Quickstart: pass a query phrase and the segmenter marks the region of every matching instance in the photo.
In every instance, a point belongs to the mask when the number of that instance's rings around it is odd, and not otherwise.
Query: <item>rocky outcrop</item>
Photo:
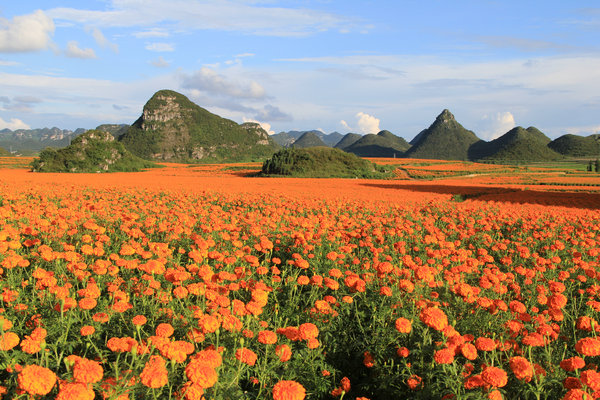
[[[232,121],[211,113],[195,104],[182,94],[168,90],[161,90],[153,95],[145,105],[141,116],[119,140],[133,153],[145,159],[175,162],[211,162],[238,161],[263,158],[272,154],[277,147],[267,133],[256,123],[245,123],[240,125]]]

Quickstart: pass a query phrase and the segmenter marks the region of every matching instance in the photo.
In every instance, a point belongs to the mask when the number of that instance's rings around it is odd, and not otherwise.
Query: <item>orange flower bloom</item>
[[[205,365],[209,366],[213,368],[218,368],[222,363],[222,357],[220,353],[216,350],[212,349],[206,349],[199,352],[192,357],[192,360],[196,360],[201,363]]]
[[[215,385],[218,379],[218,375],[214,368],[203,363],[201,360],[197,359],[193,360],[186,366],[185,371],[187,378],[204,389],[209,388]]]
[[[444,349],[437,350],[434,354],[434,359],[436,363],[441,364],[451,364],[454,360],[454,349],[450,348],[442,348]]]
[[[475,344],[477,350],[484,351],[492,351],[496,349],[497,345],[495,341],[493,339],[484,337],[480,337],[476,339]]]
[[[583,368],[585,366],[585,362],[581,357],[575,356],[570,358],[562,360],[560,363],[560,366],[563,370],[568,371],[575,371],[575,370]]]
[[[83,383],[75,382],[61,382],[59,392],[55,400],[92,400],[96,397],[94,391],[91,386],[87,385]]]
[[[277,342],[277,335],[275,332],[268,330],[263,330],[258,333],[258,341],[263,344],[273,344]]]
[[[33,364],[27,366],[22,369],[18,376],[18,380],[19,388],[26,391],[29,395],[45,395],[49,393],[56,383],[57,378],[54,372],[47,368]]]
[[[137,315],[132,318],[132,323],[136,326],[141,326],[147,323],[147,318],[143,315]]]
[[[476,346],[470,343],[465,343],[460,346],[460,350],[462,355],[469,360],[475,360],[477,357],[477,350]]]
[[[13,348],[19,344],[20,340],[19,336],[16,333],[12,332],[7,332],[0,336],[0,351],[7,351]]]
[[[73,370],[73,378],[78,382],[87,384],[99,382],[102,378],[104,373],[102,366],[96,361],[91,360],[83,358],[79,358],[75,363]]]
[[[299,383],[295,381],[287,380],[283,380],[276,383],[273,388],[273,400],[302,400],[305,398],[306,394],[305,388]]]
[[[316,325],[312,323],[304,323],[299,326],[299,330],[300,336],[303,340],[307,340],[318,337],[319,331]]]
[[[580,339],[575,346],[575,350],[579,353],[585,356],[596,356],[600,355],[600,340],[596,338],[590,337]]]
[[[275,350],[275,352],[279,357],[281,362],[285,362],[291,359],[292,354],[292,350],[291,349],[287,344],[282,344],[284,345],[278,345]]]
[[[91,335],[95,332],[95,328],[93,326],[85,325],[87,326],[83,326],[80,330],[80,335],[83,336],[87,336]]]
[[[421,312],[419,317],[421,321],[431,328],[440,331],[444,329],[448,324],[448,320],[446,314],[440,309],[436,307],[425,307]]]
[[[401,317],[395,320],[395,327],[398,332],[401,333],[410,333],[412,329],[412,322],[405,318]]]
[[[240,348],[236,350],[235,355],[236,359],[250,366],[254,366],[256,362],[257,358],[257,355],[252,350],[245,348]]]
[[[509,364],[510,368],[517,379],[524,380],[528,382],[532,378],[534,374],[534,370],[532,365],[525,357],[519,356],[515,356],[510,359]]]
[[[494,388],[502,387],[506,385],[508,381],[508,377],[506,372],[502,369],[497,367],[488,367],[482,372],[481,376],[484,382]]]
[[[140,380],[142,384],[150,388],[159,388],[165,386],[168,382],[168,372],[165,365],[165,361],[162,357],[154,355],[150,357],[140,375]]]
[[[363,355],[363,364],[368,368],[370,368],[374,366],[375,362],[374,358],[370,352],[369,351],[365,351]]]
[[[162,323],[157,326],[155,332],[157,337],[158,336],[167,338],[170,337],[174,332],[174,330],[171,324],[166,323]]]

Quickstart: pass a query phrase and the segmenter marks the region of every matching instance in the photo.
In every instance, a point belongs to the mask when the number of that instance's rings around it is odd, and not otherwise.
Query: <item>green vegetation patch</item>
[[[62,149],[55,149],[47,148],[40,153],[39,158],[34,159],[31,165],[33,172],[136,172],[146,168],[157,167],[154,163],[138,158],[125,149],[122,143],[115,141],[111,133],[95,130],[91,130],[73,139],[70,145]]]
[[[338,149],[323,147],[314,147],[303,149],[285,149],[277,152],[269,159],[263,163],[261,176],[317,177],[322,178],[376,178],[383,179],[392,177],[391,172],[387,171],[382,167],[354,155]]]

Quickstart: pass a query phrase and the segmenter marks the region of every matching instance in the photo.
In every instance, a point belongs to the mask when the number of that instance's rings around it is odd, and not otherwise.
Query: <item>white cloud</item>
[[[69,41],[67,45],[67,49],[65,51],[65,55],[70,58],[91,59],[96,58],[96,54],[92,48],[81,49],[77,41]]]
[[[106,47],[110,48],[113,52],[118,53],[118,45],[114,43],[111,43],[103,34],[99,29],[93,27],[92,31],[92,35],[98,45],[102,47],[102,48],[106,48]]]
[[[160,23],[167,22],[174,25],[178,30],[204,30],[237,31],[258,35],[281,36],[304,36],[329,30],[338,30],[342,28],[352,28],[358,25],[358,21],[341,15],[303,8],[294,8],[276,7],[271,5],[261,6],[256,2],[241,0],[111,0],[107,11],[98,11],[70,8],[55,8],[48,11],[49,15],[56,19],[103,27],[155,27]]]
[[[481,129],[479,133],[478,131],[480,137],[485,140],[492,140],[501,136],[516,126],[515,119],[511,112],[505,111],[507,112],[499,112],[493,115],[486,115],[482,118]]]
[[[43,50],[51,46],[51,37],[54,33],[55,27],[52,19],[46,15],[43,11],[37,9],[34,13],[15,17],[10,21],[0,17],[0,52],[27,52]]]
[[[244,117],[243,120],[243,122],[251,122],[260,124],[263,129],[270,135],[274,135],[275,133],[270,124],[265,122],[261,122],[257,120],[253,119],[249,119]]]
[[[156,59],[151,61],[150,63],[154,66],[158,68],[165,68],[169,67],[171,63],[163,58],[164,57],[160,56]]]
[[[183,79],[182,86],[187,89],[194,89],[199,91],[217,95],[239,98],[261,99],[265,97],[265,90],[261,85],[254,81],[244,82],[242,83],[224,76],[209,68],[204,67],[190,75],[183,75]]]
[[[381,130],[379,128],[380,120],[372,115],[367,114],[363,112],[359,112],[356,114],[358,129],[361,133],[367,134],[372,133],[377,133]]]
[[[345,120],[340,120],[340,123],[343,128],[347,131],[350,132],[354,130],[348,125],[348,124]]]
[[[150,43],[145,46],[146,51],[147,50],[157,52],[171,52],[175,50],[173,44],[171,43]]]
[[[1,60],[0,58],[0,66],[16,66],[21,65],[17,62],[5,60]]]
[[[152,29],[144,31],[134,33],[133,36],[137,38],[147,38],[168,37],[171,35],[166,30],[158,28],[152,28]]]
[[[26,123],[19,119],[13,118],[12,117],[9,123],[1,118],[0,119],[0,129],[9,129],[15,131],[13,130],[22,129],[30,129],[30,126],[26,124]]]

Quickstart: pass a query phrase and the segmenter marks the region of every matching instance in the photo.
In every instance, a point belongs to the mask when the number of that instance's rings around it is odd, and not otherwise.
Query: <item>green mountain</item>
[[[125,149],[122,143],[116,141],[110,133],[96,130],[90,130],[74,138],[70,145],[58,150],[48,148],[42,151],[39,156],[32,163],[32,172],[106,172],[139,171],[145,168],[156,167],[154,163],[138,158]]]
[[[530,127],[526,129],[519,126],[512,129],[508,132],[500,137],[489,142],[477,143],[469,151],[470,158],[474,160],[517,161],[538,161],[555,160],[563,157],[547,146],[552,141],[535,127]]]
[[[276,143],[282,147],[290,147],[294,142],[297,138],[293,136],[287,132],[281,132],[270,136],[272,137],[270,138]]]
[[[0,147],[0,157],[8,157],[12,155],[10,152],[2,147]]]
[[[376,134],[368,134],[363,136],[358,140],[349,146],[345,148],[345,151],[355,154],[361,157],[400,157],[410,148],[410,144],[407,143],[405,139],[397,136],[386,130],[383,130]]]
[[[52,128],[26,129],[11,130],[5,129],[0,130],[0,146],[6,149],[11,149],[21,154],[35,154],[47,147],[61,148],[69,145],[72,139],[86,130],[81,128],[74,131],[54,127]]]
[[[461,124],[456,121],[454,116],[449,110],[445,109],[425,131],[421,132],[411,148],[404,155],[410,158],[435,159],[458,160],[469,160],[469,148],[480,140],[473,132],[464,128]]]
[[[361,139],[362,135],[355,133],[349,133],[345,135],[342,138],[334,147],[345,151],[345,150],[357,141]]]
[[[96,130],[104,131],[110,133],[117,139],[125,133],[127,132],[130,127],[130,125],[124,124],[103,124],[96,127]]]
[[[312,147],[308,148],[290,148],[281,150],[276,153],[269,159],[263,163],[262,171],[262,175],[271,176],[308,177],[331,178],[381,178],[388,177],[389,173],[383,172],[381,168],[372,163],[357,156],[338,149],[326,147]]]
[[[327,146],[325,142],[319,137],[315,131],[307,131],[294,142],[291,146],[293,148],[305,148],[312,147]]]
[[[570,134],[566,134],[554,140],[548,144],[548,147],[558,153],[566,156],[579,157],[588,157],[586,156],[600,157],[600,135],[596,134],[585,137]]]
[[[168,90],[160,90],[144,105],[142,116],[118,139],[134,154],[145,159],[178,162],[218,162],[247,161],[264,158],[273,154],[277,146],[265,131],[258,124],[250,123],[239,125],[232,121],[211,113],[195,104],[182,94]]]
[[[318,135],[325,144],[330,147],[333,147],[345,136],[340,133],[336,131],[332,132],[328,134],[325,134],[319,131],[320,133]]]

